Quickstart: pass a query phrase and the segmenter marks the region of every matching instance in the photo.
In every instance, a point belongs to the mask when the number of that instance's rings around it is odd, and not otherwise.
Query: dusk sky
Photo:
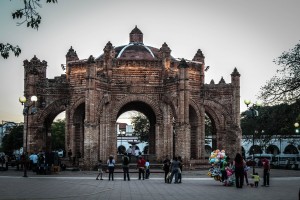
[[[102,54],[105,45],[109,41],[115,46],[121,46],[129,43],[129,33],[137,25],[144,35],[144,45],[160,48],[165,41],[171,49],[172,56],[176,58],[185,58],[191,60],[199,48],[204,52],[206,65],[210,67],[205,76],[206,84],[213,79],[217,84],[222,76],[228,84],[231,80],[230,76],[235,66],[241,74],[241,111],[247,109],[242,100],[249,99],[256,101],[260,88],[274,75],[279,67],[272,62],[283,52],[293,48],[300,40],[300,11],[300,0],[254,0],[250,1],[238,0],[216,0],[212,1],[196,0],[124,0],[120,1],[112,0],[58,0],[58,4],[45,4],[46,0],[41,0],[43,7],[38,9],[42,18],[42,23],[38,31],[26,27],[26,25],[16,26],[17,20],[13,20],[11,14],[15,10],[23,7],[22,1],[17,0],[7,1],[1,0],[0,5],[0,42],[20,46],[22,52],[19,57],[14,57],[12,53],[8,59],[0,58],[0,89],[1,93],[0,106],[0,120],[23,122],[22,107],[17,99],[24,94],[24,72],[23,61],[26,59],[30,60],[35,54],[40,60],[48,61],[47,78],[53,78],[64,73],[60,66],[65,63],[65,56],[71,45],[77,52],[79,59],[85,59],[92,55],[96,57]]]

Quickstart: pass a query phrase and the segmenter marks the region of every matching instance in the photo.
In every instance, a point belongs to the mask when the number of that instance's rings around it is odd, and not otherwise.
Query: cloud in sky
[[[0,108],[0,120],[23,121],[22,112],[22,107],[18,101],[18,97],[23,95],[24,85],[24,77],[23,60],[30,59],[35,55],[41,60],[46,60],[48,64],[47,77],[52,78],[63,73],[60,65],[65,63],[65,56],[71,45],[76,50],[80,59],[84,59],[92,55],[96,57],[102,54],[105,44],[110,40],[114,46],[128,45],[130,32],[136,25],[144,34],[144,44],[159,48],[165,41],[172,50],[172,57],[192,59],[198,49],[202,50],[206,58],[206,63],[210,68],[205,75],[207,84],[212,78],[217,84],[223,75],[226,82],[230,83],[230,75],[236,66],[241,75],[241,110],[245,110],[243,99],[250,99],[255,100],[261,86],[276,73],[278,67],[272,61],[279,56],[282,52],[291,49],[300,39],[299,13],[300,1],[296,0],[283,1],[279,0],[265,1],[255,0],[251,1],[221,0],[212,1],[192,0],[184,1],[180,0],[154,0],[150,1],[142,0],[128,0],[124,1],[108,0],[89,0],[85,1],[79,0],[58,0],[58,4],[47,4],[43,3],[43,7],[39,10],[42,17],[42,23],[38,31],[30,29],[25,26],[16,26],[16,21],[12,20],[11,13],[22,6],[22,1],[0,1],[0,34],[1,42],[8,42],[14,45],[19,45],[22,49],[22,54],[17,58],[11,55],[8,60],[0,59],[0,87],[1,91]]]

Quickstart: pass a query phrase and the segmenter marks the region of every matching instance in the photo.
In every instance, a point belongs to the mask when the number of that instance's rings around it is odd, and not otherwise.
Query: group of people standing
[[[165,183],[172,183],[173,179],[174,175],[175,177],[175,179],[174,184],[181,183],[182,183],[182,169],[183,165],[182,162],[181,157],[176,157],[176,156],[171,160],[170,160],[167,155],[165,159],[163,162],[163,169],[165,173],[164,180],[165,178]]]
[[[248,169],[245,161],[241,155],[240,153],[237,153],[232,163],[231,167],[234,172],[235,176],[235,182],[236,188],[242,188],[244,184],[244,178],[245,180],[247,185],[249,185],[248,179],[247,172]],[[267,187],[269,186],[270,172],[270,164],[269,160],[264,158],[264,159],[260,160],[262,161],[263,169],[263,185],[261,185]],[[220,167],[220,172],[221,170],[222,177],[221,181],[224,182],[225,187],[227,184],[227,179],[228,177],[226,171],[226,169],[230,164],[228,156],[222,163]],[[257,174],[259,173],[255,173],[250,176],[252,176],[254,180],[254,184],[253,185],[257,188],[260,180],[260,176]]]
[[[229,156],[221,163],[220,169],[222,176],[222,181],[226,186],[228,176],[226,170],[230,163],[235,175],[235,184],[237,188],[242,188],[244,183],[244,177],[246,180],[247,185],[249,185],[246,168],[247,168],[246,163],[240,153],[237,153],[232,163],[229,162]],[[174,184],[181,183],[182,177],[182,169],[183,165],[182,162],[181,157],[174,157],[171,161],[167,155],[163,163],[164,177],[165,183],[172,183],[174,177],[175,177]],[[138,179],[140,180],[149,179],[150,173],[150,163],[148,159],[147,161],[141,156],[139,156],[136,167],[138,170]],[[266,159],[262,159],[263,167],[263,186],[269,187],[270,169],[270,162]],[[124,181],[130,181],[129,169],[130,159],[125,152],[122,158],[122,170],[123,168]],[[106,162],[107,170],[109,174],[108,179],[114,181],[114,171],[116,162],[111,155]],[[101,160],[99,160],[98,165],[98,174],[95,180],[103,180],[103,165]],[[260,180],[258,173],[252,174],[254,182],[255,187],[257,187]]]
[[[139,156],[136,167],[138,169],[139,179],[139,180],[144,179],[142,180],[149,179],[150,173],[150,163],[148,159],[146,160],[141,156]],[[130,181],[129,168],[130,161],[130,157],[125,152],[122,158],[122,166],[124,178],[124,181]],[[107,163],[107,170],[109,174],[108,180],[110,181],[110,180],[114,181],[114,171],[116,162],[115,161],[112,155],[108,158],[106,165]],[[104,167],[101,160],[98,161],[98,165],[97,167],[99,172],[96,178],[98,181],[100,176],[100,180],[103,180],[102,175],[103,177],[103,167]]]

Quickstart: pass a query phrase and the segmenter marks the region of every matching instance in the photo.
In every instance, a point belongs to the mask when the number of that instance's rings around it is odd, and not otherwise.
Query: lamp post
[[[295,133],[298,134],[299,132],[299,123],[297,121],[294,125],[295,129]]]
[[[23,148],[24,162],[24,173],[23,177],[27,177],[27,147],[28,129],[28,118],[30,114],[35,114],[37,110],[35,109],[37,108],[33,107],[36,101],[37,101],[37,97],[35,96],[31,96],[31,102],[27,102],[27,101],[26,97],[23,96],[19,98],[19,102],[23,105],[24,105],[23,111],[23,115],[26,116],[26,124],[25,141],[25,147]],[[30,109],[31,107],[31,111],[30,113]]]
[[[261,106],[262,104],[262,103],[258,101],[255,103],[253,103],[250,107],[251,101],[252,100],[244,100],[245,105],[247,106],[248,110],[246,113],[247,117],[254,118],[255,118],[259,115],[259,111],[258,113],[257,108]],[[255,173],[255,169],[254,154],[255,137],[255,133],[258,131],[254,131],[253,133],[252,142],[252,162],[253,170],[253,174]]]

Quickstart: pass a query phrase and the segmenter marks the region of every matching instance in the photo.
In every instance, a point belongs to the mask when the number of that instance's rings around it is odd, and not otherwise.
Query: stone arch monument
[[[241,152],[240,105],[240,75],[236,68],[231,73],[231,83],[225,83],[223,77],[217,85],[213,80],[209,84],[205,84],[205,58],[201,50],[198,50],[192,60],[178,60],[171,56],[171,50],[165,42],[159,49],[144,44],[142,32],[136,27],[129,33],[129,44],[115,47],[108,41],[101,56],[95,58],[91,56],[87,59],[79,59],[75,50],[71,46],[66,55],[66,63],[65,67],[66,73],[53,79],[46,78],[47,61],[40,61],[35,55],[30,61],[24,60],[25,78],[25,96],[37,95],[38,99],[37,106],[39,112],[35,115],[30,115],[28,119],[28,151],[44,149],[51,150],[49,146],[50,125],[57,114],[66,110],[66,135],[65,150],[70,149],[74,152],[79,152],[82,156],[82,164],[84,168],[89,169],[96,163],[98,159],[106,160],[110,154],[117,155],[116,119],[123,113],[130,110],[140,111],[148,117],[151,125],[150,131],[149,152],[161,160],[166,155],[180,155],[185,162],[196,161],[203,162],[205,151],[205,117],[206,113],[211,119],[215,129],[216,147],[225,150],[232,157],[237,152]]]

